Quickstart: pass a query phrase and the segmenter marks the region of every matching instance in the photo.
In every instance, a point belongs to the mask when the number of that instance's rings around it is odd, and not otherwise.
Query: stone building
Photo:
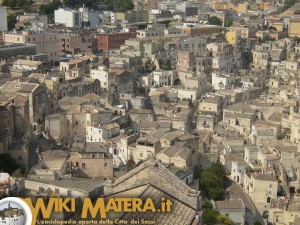
[[[19,208],[12,208],[10,205],[10,203],[8,203],[8,207],[0,211],[0,224],[9,224],[18,225],[22,225],[25,223],[25,219],[24,210]]]
[[[27,98],[29,102],[29,120],[31,124],[31,130],[34,132],[38,132],[43,131],[44,127],[43,123],[46,115],[50,112],[47,92],[45,87],[39,84],[35,83],[22,82],[14,81],[7,81],[0,89],[0,94],[18,94],[23,96]]]
[[[49,62],[53,63],[58,61],[59,59],[59,48],[57,39],[57,35],[55,33],[51,33],[28,31],[24,31],[20,33],[5,33],[4,36],[4,42],[7,44],[32,44],[36,45],[36,49],[37,53],[42,54],[46,54],[48,57]]]
[[[243,225],[245,224],[245,220],[246,208],[242,200],[238,199],[236,200],[232,200],[218,201],[214,201],[214,203],[216,210],[220,212],[221,214],[229,217],[233,222],[237,224]]]
[[[252,174],[251,177],[245,176],[244,185],[244,190],[255,204],[258,203],[270,204],[273,199],[277,198],[278,184],[278,182],[275,176],[266,174]]]
[[[70,159],[72,168],[75,168],[75,177],[82,178],[94,178],[113,179],[113,156],[109,152],[109,150],[107,146],[96,144],[98,143],[76,143],[72,145],[70,153]]]

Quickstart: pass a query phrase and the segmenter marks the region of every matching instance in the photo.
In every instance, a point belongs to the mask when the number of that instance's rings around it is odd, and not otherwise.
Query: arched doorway
[[[294,188],[293,186],[289,188],[290,192],[290,194],[295,194],[295,186]]]

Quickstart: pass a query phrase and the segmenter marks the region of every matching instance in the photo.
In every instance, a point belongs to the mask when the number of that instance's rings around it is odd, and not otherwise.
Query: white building
[[[97,28],[99,26],[100,22],[100,20],[98,12],[87,9],[89,8],[81,7],[83,8],[79,8],[80,17],[81,23],[83,22],[85,23],[84,26],[87,26],[91,28]],[[86,24],[89,23],[89,26]]]
[[[232,74],[212,73],[212,85],[215,90],[226,89],[230,89],[234,86],[235,82],[235,76]]]
[[[6,31],[8,30],[7,21],[7,11],[6,7],[0,7],[0,31]]]
[[[91,70],[90,75],[91,78],[94,79],[98,79],[100,82],[100,88],[105,91],[114,91],[116,87],[115,85],[115,81],[114,76],[115,78],[115,72],[111,71],[110,71],[104,66],[99,66],[97,70]]]
[[[62,24],[66,26],[67,27],[81,27],[81,22],[80,13],[77,11],[67,8],[59,8],[59,9],[54,11],[55,23],[56,24]]]
[[[88,126],[86,128],[86,142],[94,142],[101,143],[114,137],[120,134],[120,127],[118,124],[114,123],[109,123],[111,124],[106,124],[98,127]]]
[[[152,76],[153,74],[153,77],[154,83],[160,86],[169,86],[169,84],[168,71],[162,70],[156,70],[158,71],[153,71]]]
[[[231,175],[231,179],[235,181],[241,185],[243,185],[244,181],[245,167],[245,163],[241,163],[237,161],[233,161],[232,164]]]
[[[20,69],[30,71],[28,70],[33,71],[40,69],[39,68],[39,66],[43,64],[44,63],[39,61],[23,60],[16,60],[18,61],[14,62],[12,68],[15,69]]]
[[[130,144],[135,143],[138,138],[139,138],[139,134],[134,134],[130,136],[122,134],[112,139],[112,143],[114,144],[110,149],[110,153],[113,154],[113,160],[114,166],[120,167],[118,166],[126,165],[129,159],[129,153],[128,149]]]
[[[178,93],[178,98],[181,100],[191,99],[193,101],[197,100],[198,96],[199,98],[200,96],[198,89],[194,88],[190,89],[177,89]]]
[[[115,13],[110,11],[102,11],[104,12],[100,13],[100,19],[102,24],[114,24],[116,21]]]
[[[246,209],[244,204],[242,200],[240,199],[236,199],[234,200],[216,201],[214,203],[216,209],[223,215],[227,216],[236,224],[244,225],[245,223],[245,219]]]

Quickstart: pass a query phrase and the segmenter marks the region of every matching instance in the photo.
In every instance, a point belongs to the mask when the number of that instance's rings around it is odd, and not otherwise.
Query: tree
[[[125,11],[134,9],[134,5],[132,1],[133,0],[114,0],[114,5],[113,3],[114,9],[115,11],[120,12],[125,12]]]
[[[225,27],[230,27],[233,23],[233,19],[231,18],[226,18],[224,24]]]
[[[213,163],[208,170],[212,173],[216,175],[223,180],[227,179],[226,178],[226,173],[223,166],[220,162],[215,162],[217,163]]]
[[[201,205],[204,210],[209,211],[207,210],[212,210],[213,208],[213,207],[212,203],[208,200],[204,200],[202,203],[202,205]]]
[[[13,177],[23,177],[24,173],[25,173],[25,169],[23,168],[19,168],[15,170],[12,174]]]
[[[208,24],[213,25],[217,25],[221,26],[222,24],[222,20],[215,16],[211,17],[208,19]]]
[[[296,0],[287,0],[284,2],[285,4],[286,5],[289,7],[293,6],[296,2]]]
[[[42,4],[39,9],[41,14],[52,15],[54,14],[54,11],[58,9],[61,5],[61,4],[60,0],[54,0],[50,3],[46,4]]]
[[[172,70],[172,67],[170,59],[166,59],[168,60],[161,60],[159,61],[160,69],[167,70]]]
[[[13,30],[15,28],[16,20],[15,16],[13,15],[8,15],[7,18],[8,30]]]
[[[219,212],[215,210],[207,210],[209,211],[205,211],[203,216],[204,224],[211,225],[215,225],[217,222],[217,217],[219,214]]]
[[[262,225],[259,221],[255,221],[254,225]]]
[[[114,10],[114,2],[111,0],[104,0],[100,2],[100,8],[106,10],[111,10],[109,11]]]
[[[220,214],[216,216],[216,219],[217,223],[225,225],[232,225],[233,223],[233,221],[228,217],[224,215]]]
[[[206,195],[209,199],[218,200],[224,199],[223,198],[223,194],[225,190],[225,180],[227,179],[225,170],[224,169],[222,165],[223,164],[217,163],[213,163],[208,169],[203,171],[200,175],[200,186],[202,190]]]
[[[32,5],[33,1],[31,0],[3,0],[2,5],[5,6],[13,8],[19,7],[22,8],[27,7]]]

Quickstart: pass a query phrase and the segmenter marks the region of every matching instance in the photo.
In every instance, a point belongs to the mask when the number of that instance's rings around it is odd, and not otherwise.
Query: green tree
[[[23,168],[19,168],[15,170],[12,174],[13,177],[23,177],[24,173],[25,173],[25,169]]]
[[[284,2],[286,6],[290,7],[294,5],[296,2],[296,0],[285,0],[285,2]]]
[[[226,18],[224,24],[225,27],[230,27],[233,23],[233,19],[231,18]]]
[[[219,214],[219,212],[215,210],[207,210],[209,211],[205,211],[203,217],[204,224],[211,225],[215,225],[217,222],[217,217]]]
[[[255,221],[254,225],[262,225],[259,221]]]
[[[209,171],[205,171],[201,173],[200,184],[208,198],[211,199],[217,200],[218,199],[222,199],[224,190],[224,183],[222,179],[216,175]]]
[[[2,2],[2,6],[12,7],[12,8],[16,7],[16,1],[14,0],[3,0]]]
[[[204,200],[202,203],[202,205],[201,205],[204,210],[209,211],[207,210],[212,210],[213,208],[213,207],[212,203],[208,200]]]
[[[100,8],[104,10],[114,10],[114,4],[113,0],[104,0],[100,2]]]
[[[32,5],[33,1],[31,0],[3,0],[2,5],[5,6],[13,8],[19,7],[22,8],[27,7]]]
[[[130,10],[134,9],[134,5],[132,1],[133,0],[114,0],[114,10],[118,12],[125,12],[126,10]]]
[[[61,5],[61,1],[59,0],[54,0],[50,3],[46,4],[42,4],[39,9],[40,13],[43,14],[49,15],[53,15],[55,10],[57,10]]]
[[[208,24],[213,25],[217,25],[221,26],[222,24],[222,20],[215,16],[211,17],[208,19]]]
[[[159,61],[160,69],[167,70],[172,70],[172,67],[170,59],[166,59],[168,60],[161,60]]]
[[[16,20],[15,16],[13,15],[8,15],[7,18],[8,30],[13,30],[15,28]]]
[[[216,216],[216,220],[218,224],[228,225],[232,225],[233,223],[233,221],[228,217],[224,215],[220,214]]]
[[[225,190],[225,182],[227,178],[226,173],[222,165],[218,161],[217,163],[213,163],[208,169],[201,172],[200,177],[200,186],[202,190],[206,195],[209,199],[218,200],[219,200],[223,199],[223,195]]]

